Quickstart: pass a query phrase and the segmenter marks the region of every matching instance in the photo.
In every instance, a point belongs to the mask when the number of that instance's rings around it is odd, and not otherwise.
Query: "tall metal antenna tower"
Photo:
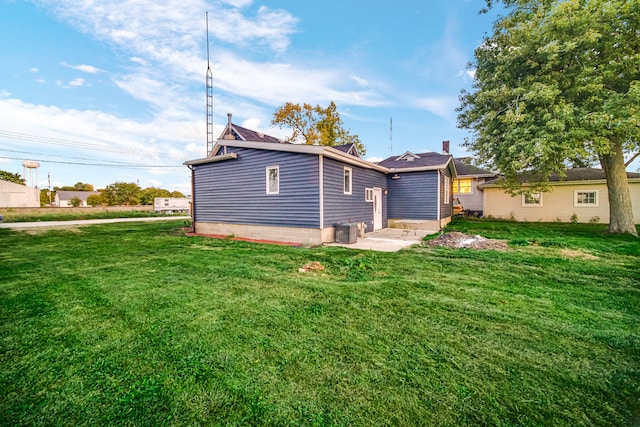
[[[393,147],[392,142],[393,144],[393,138],[392,134],[393,130],[392,117],[390,117],[389,132],[389,150],[391,154],[393,151]]]
[[[207,157],[211,155],[213,150],[214,145],[213,122],[213,79],[210,65],[209,48],[208,14],[206,11],[206,31],[207,53],[207,61],[206,84],[206,112],[207,134]]]

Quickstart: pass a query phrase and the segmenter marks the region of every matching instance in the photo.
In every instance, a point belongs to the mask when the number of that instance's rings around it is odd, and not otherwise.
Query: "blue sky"
[[[44,0],[24,1],[0,0],[0,49],[3,57],[0,69],[0,169],[23,174],[22,160],[40,160],[39,185],[46,188],[49,173],[52,186],[72,185],[80,180],[100,188],[117,181],[138,182],[141,187],[155,186],[190,193],[190,174],[183,161],[206,156],[205,99],[206,48],[205,11],[209,12],[210,55],[214,82],[214,119],[216,136],[221,132],[230,111],[236,124],[284,138],[288,130],[269,127],[273,111],[287,101],[325,105],[334,100],[347,128],[358,135],[367,148],[366,158],[376,160],[405,152],[441,151],[442,140],[450,140],[452,155],[467,155],[460,146],[468,133],[455,127],[459,91],[471,87],[473,71],[466,67],[486,32],[490,31],[496,12],[479,16],[484,0],[421,1],[343,0],[302,1],[282,0],[149,0]],[[393,121],[392,144],[390,148],[390,117]]]

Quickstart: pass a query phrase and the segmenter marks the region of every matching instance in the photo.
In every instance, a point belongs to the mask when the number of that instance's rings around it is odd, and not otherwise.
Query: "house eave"
[[[584,180],[562,181],[552,181],[547,183],[548,185],[553,186],[563,186],[586,185],[606,185],[607,181],[604,179],[600,179],[596,180]],[[476,186],[480,189],[489,188],[501,188],[501,185],[497,183],[487,183]],[[640,183],[640,178],[628,178],[628,183]],[[521,184],[524,187],[530,186],[531,183],[527,182]]]
[[[198,165],[211,163],[228,160],[233,159],[237,159],[238,157],[237,153],[229,153],[229,154],[199,159],[194,160],[186,161],[182,164],[189,166],[194,165]]]

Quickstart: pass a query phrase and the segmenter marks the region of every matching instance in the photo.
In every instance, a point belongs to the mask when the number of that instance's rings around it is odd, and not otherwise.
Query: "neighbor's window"
[[[453,194],[472,194],[472,179],[454,179],[453,184]]]
[[[526,193],[522,195],[522,206],[526,207],[529,206],[533,207],[534,206],[542,206],[542,195],[539,191],[535,193]]]
[[[450,177],[445,175],[444,178],[444,199],[443,203],[445,204],[449,204],[450,200],[450,192],[451,184]]]
[[[374,193],[373,188],[366,188],[365,191],[365,201],[368,202],[373,202],[374,198]]]
[[[279,194],[279,166],[270,166],[266,168],[266,194]]]
[[[577,189],[574,193],[574,206],[578,207],[579,206],[591,206],[598,207],[598,190],[582,191],[578,191]]]
[[[352,169],[348,167],[344,167],[344,194],[352,194]]]

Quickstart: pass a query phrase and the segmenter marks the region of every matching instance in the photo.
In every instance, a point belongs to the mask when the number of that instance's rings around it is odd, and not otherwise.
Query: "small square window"
[[[266,168],[266,194],[279,194],[279,166],[270,166]]]
[[[453,184],[453,193],[456,194],[472,194],[473,192],[472,183],[472,179],[454,179]]]
[[[598,206],[598,190],[592,190],[588,191],[574,191],[574,206],[578,207],[579,206],[590,207],[588,206],[594,207]]]
[[[525,207],[538,207],[542,206],[542,193],[538,192],[534,192],[536,193],[524,193],[522,196],[522,206]]]
[[[374,193],[373,188],[366,188],[365,191],[365,201],[368,202],[373,202],[374,198]]]
[[[352,169],[348,167],[344,167],[344,185],[343,190],[344,188],[344,194],[352,194]]]

